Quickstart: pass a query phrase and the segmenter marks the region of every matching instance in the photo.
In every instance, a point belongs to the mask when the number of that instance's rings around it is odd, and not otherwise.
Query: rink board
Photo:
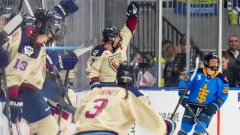
[[[226,102],[221,109],[218,116],[216,114],[210,124],[209,128],[207,129],[210,135],[221,135],[238,134],[240,131],[239,127],[240,123],[240,90],[230,90],[229,92],[229,96]],[[148,95],[151,101],[151,105],[154,110],[155,110],[165,118],[170,118],[171,114],[176,106],[177,103],[179,98],[177,90],[171,89],[170,91],[169,89],[165,91],[164,89],[160,90],[152,90],[148,88],[148,89],[143,91],[144,93]],[[2,111],[0,111],[0,135],[7,135],[8,133],[8,123],[6,118],[2,113]],[[136,124],[129,130],[129,135],[153,135],[144,130]],[[176,114],[175,120],[177,123],[177,128],[176,133],[179,128],[180,128],[180,124],[184,110],[185,109],[181,106],[180,106]],[[23,119],[21,122],[21,130],[23,135],[28,135],[28,128]],[[77,96],[75,105],[78,106],[81,99],[81,98],[87,94],[86,92],[80,92],[76,94],[78,95]],[[0,109],[3,110],[4,103],[2,101],[0,104]],[[14,125],[14,132],[16,131]],[[70,134],[66,134],[64,135],[68,135]],[[15,135],[17,135],[16,132]]]

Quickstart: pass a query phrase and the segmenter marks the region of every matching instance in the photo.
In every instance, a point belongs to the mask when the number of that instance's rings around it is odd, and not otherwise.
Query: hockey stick
[[[22,9],[23,1],[25,0],[20,0],[20,5],[19,3],[18,11],[21,11]]]
[[[93,45],[89,45],[91,46],[75,49],[77,50],[74,50],[74,52],[76,55],[78,57],[89,51],[91,51],[93,47]]]
[[[65,80],[65,84],[64,85],[57,70],[56,66],[54,64],[54,68],[55,72],[54,73],[57,77],[58,81],[60,81],[60,84],[63,89],[65,89],[65,91],[61,94],[61,98],[63,98],[63,102],[64,101],[64,97],[66,97],[69,104],[69,105],[73,107],[69,97],[67,93],[68,89],[66,82],[68,80]],[[59,131],[58,131],[57,135],[60,135],[61,133],[60,127],[61,121],[61,119],[63,111],[64,106],[63,103],[62,104],[60,100],[62,99],[60,99],[59,98],[60,110],[57,123],[58,123],[59,127]],[[69,70],[66,74],[65,78],[67,77],[68,79]],[[76,111],[75,109],[74,114],[72,111],[72,115],[74,115]]]
[[[196,63],[194,71],[186,88],[184,92],[181,96],[176,107],[175,108],[173,114],[172,114],[171,118],[173,121],[173,118],[177,110],[183,99],[183,98],[186,94],[192,81],[195,76],[198,69],[199,61],[199,57],[196,58]]]
[[[20,25],[22,21],[22,17],[18,15],[17,15],[13,18],[5,25],[0,33],[0,50],[4,48],[1,47],[3,46],[5,42],[5,38],[7,38],[7,36],[8,36]],[[6,104],[4,105],[6,105],[7,113],[8,123],[10,134],[10,135],[14,135],[13,134],[12,119],[11,114],[9,102],[9,97],[7,85],[6,75],[5,68],[3,68],[1,69],[3,84],[3,89],[6,100]]]
[[[18,116],[16,119],[17,123],[16,121],[16,126],[18,134],[18,135],[22,135],[20,128],[20,124],[18,120]]]
[[[24,2],[27,8],[30,15],[33,16],[34,16],[34,14],[28,1],[29,0],[24,0]]]
[[[186,107],[194,118],[197,122],[202,128],[204,130],[207,135],[209,135],[209,134],[202,124],[197,117],[193,112],[189,106],[190,105],[186,104]]]

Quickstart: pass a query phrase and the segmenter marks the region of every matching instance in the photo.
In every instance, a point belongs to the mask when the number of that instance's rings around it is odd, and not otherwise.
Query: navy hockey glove
[[[56,65],[59,63],[59,56],[60,58],[59,53],[57,50],[48,50],[46,51],[48,64],[49,64],[53,65],[51,64]]]
[[[100,85],[100,83],[97,77],[95,77],[91,79],[92,81],[90,83],[90,89],[92,89]]]
[[[218,109],[219,111],[220,105],[218,102],[212,102],[212,103],[205,107],[205,109],[203,111],[206,115],[211,117],[212,116],[217,112]]]
[[[174,132],[176,128],[176,124],[173,120],[169,119],[165,119],[164,121],[165,121],[167,128],[167,134],[165,135],[173,135]]]
[[[74,13],[75,12],[79,10],[79,8],[77,4],[76,5],[75,0],[62,0],[59,5],[58,5],[54,7],[55,11],[59,13],[63,18],[63,19],[67,16]]]
[[[9,52],[7,50],[3,50],[1,51],[0,49],[0,68],[3,68],[7,66],[9,61]]]
[[[127,17],[138,17],[138,13],[139,5],[137,2],[131,2],[128,6],[126,13]]]
[[[63,55],[62,58],[63,70],[70,70],[74,69],[78,61],[78,58],[74,56],[72,56],[68,54],[67,55]]]
[[[184,108],[188,102],[189,96],[185,95],[182,100],[181,104]]]
[[[19,122],[21,119],[21,115],[22,111],[23,103],[21,99],[22,98],[13,98],[9,97],[10,112],[11,112],[12,123],[17,123],[17,119]],[[5,106],[3,112],[6,117],[8,117],[8,113],[6,105]]]

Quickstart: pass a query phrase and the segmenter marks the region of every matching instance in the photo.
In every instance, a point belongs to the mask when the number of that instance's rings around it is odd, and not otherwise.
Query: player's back
[[[120,134],[123,133],[127,133],[128,130],[134,122],[133,117],[132,119],[130,114],[129,114],[127,101],[128,100],[123,98],[126,96],[126,91],[124,88],[116,86],[116,87],[112,86],[114,87],[106,87],[94,88],[83,100],[80,107],[78,109],[75,116],[76,123],[78,132],[89,131],[105,131],[112,131]]]
[[[104,135],[109,135],[109,132],[114,133],[110,135],[126,135],[135,121],[141,126],[150,132],[154,133],[157,135],[164,135],[166,131],[166,125],[162,118],[159,114],[152,109],[149,104],[149,99],[140,92],[139,93],[138,88],[134,87],[128,87],[128,95],[126,95],[126,88],[119,86],[113,86],[109,87],[105,86],[104,87],[94,88],[87,96],[82,99],[81,104],[78,108],[75,115],[76,129],[76,133],[81,133],[80,135],[84,135],[82,133],[90,134],[91,132],[95,135],[98,131],[107,133]]]

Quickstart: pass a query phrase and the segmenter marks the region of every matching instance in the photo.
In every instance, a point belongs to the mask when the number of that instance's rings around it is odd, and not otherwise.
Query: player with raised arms
[[[123,61],[127,60],[126,50],[135,30],[136,25],[138,21],[138,11],[139,5],[135,2],[133,2],[129,4],[126,14],[128,18],[127,19],[126,23],[121,31],[119,31],[116,27],[112,26],[106,27],[103,31],[103,44],[97,46],[93,49],[90,57],[87,63],[87,67],[86,71],[90,80],[90,85],[91,89],[101,83],[114,83],[116,80],[116,76],[117,68],[120,64]]]

